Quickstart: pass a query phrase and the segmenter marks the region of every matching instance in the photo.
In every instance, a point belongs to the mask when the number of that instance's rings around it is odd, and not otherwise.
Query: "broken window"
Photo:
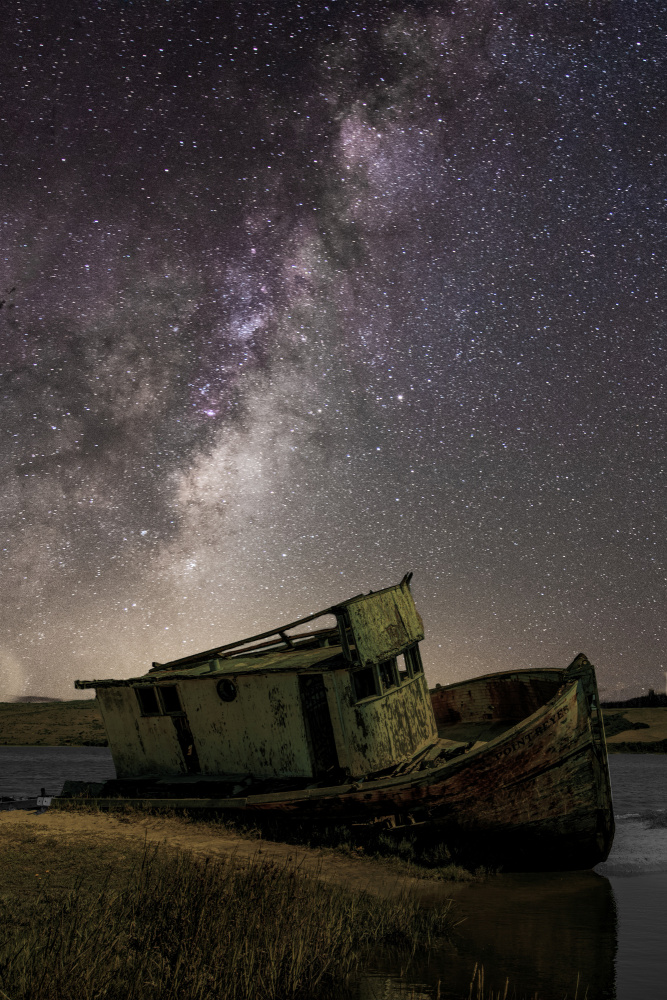
[[[165,685],[159,687],[160,695],[165,714],[177,714],[183,711],[176,685]]]
[[[397,685],[399,683],[397,671],[397,667],[396,658],[384,661],[379,664],[379,673],[383,689],[386,690]]]
[[[160,710],[155,689],[156,688],[152,687],[139,687],[135,688],[137,696],[140,706],[142,715],[147,716],[161,715]]]
[[[357,701],[377,694],[374,672],[371,666],[359,670],[353,671],[353,677],[355,696]]]
[[[423,673],[423,666],[419,649],[418,644],[415,644],[407,649],[405,653],[405,657],[410,669],[412,676]]]
[[[337,616],[338,631],[344,656],[349,662],[353,663],[358,662],[358,657],[354,641],[354,635],[350,626],[349,620],[349,616],[345,611]]]

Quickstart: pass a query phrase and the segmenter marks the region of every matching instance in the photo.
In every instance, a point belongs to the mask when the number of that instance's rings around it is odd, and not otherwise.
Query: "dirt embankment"
[[[297,869],[328,883],[350,886],[392,899],[406,890],[426,899],[450,897],[457,883],[435,878],[413,877],[404,863],[365,858],[362,851],[352,851],[348,857],[339,851],[273,842],[254,837],[241,836],[223,826],[188,820],[188,818],[113,814],[89,811],[50,810],[41,813],[20,810],[0,812],[0,863],[14,889],[36,889],[47,872],[51,884],[66,888],[75,871],[102,874],[104,867],[122,865],[146,844],[150,846],[164,844],[168,850],[186,851],[210,858],[232,857],[240,863],[262,860]],[[459,883],[460,888],[470,880],[464,877]]]
[[[61,702],[33,703],[0,703],[0,745],[9,746],[107,746],[106,734],[96,698]]]

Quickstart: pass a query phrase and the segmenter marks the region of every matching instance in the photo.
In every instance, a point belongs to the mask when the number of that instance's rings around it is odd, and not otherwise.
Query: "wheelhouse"
[[[138,678],[74,682],[77,689],[96,689],[118,778],[198,776],[268,779],[279,778],[325,780],[359,777],[389,769],[410,758],[438,735],[419,650],[424,628],[410,591],[410,573],[396,586],[353,598],[274,630],[166,663],[154,663],[148,673]],[[331,615],[331,626],[312,630],[313,622]]]

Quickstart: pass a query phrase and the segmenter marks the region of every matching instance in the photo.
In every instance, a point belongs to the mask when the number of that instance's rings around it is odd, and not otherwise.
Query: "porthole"
[[[238,692],[235,684],[230,678],[222,678],[217,684],[217,691],[221,699],[226,702],[232,702],[236,697]]]

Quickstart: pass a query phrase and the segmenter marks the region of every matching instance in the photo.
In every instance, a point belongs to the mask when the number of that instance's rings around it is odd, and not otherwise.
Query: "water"
[[[11,796],[17,798],[31,798],[40,795],[43,787],[48,795],[59,795],[66,779],[79,780],[102,781],[116,777],[109,747],[25,747],[3,746],[0,750],[0,796]]]
[[[641,812],[667,812],[667,755],[614,755],[609,759],[617,830],[609,861],[589,872],[500,875],[482,884],[435,887],[431,885],[419,895],[426,906],[449,898],[454,900],[457,914],[465,918],[456,939],[424,962],[416,961],[407,972],[387,954],[379,957],[360,983],[358,1000],[407,1000],[468,998],[474,965],[484,965],[485,999],[492,993],[502,997],[507,979],[510,985],[508,997],[533,997],[536,992],[541,1000],[584,1000],[655,1000],[667,995],[667,828],[648,829],[640,819]]]
[[[646,810],[667,810],[667,754],[612,754],[609,760],[615,814],[617,818]]]
[[[428,963],[414,963],[408,973],[387,953],[378,959],[359,984],[358,1000],[429,999],[439,996],[444,1000],[467,997],[474,964],[484,964],[486,995],[503,989],[508,978],[518,998],[539,994],[540,1000],[573,1000],[579,975],[578,1000],[656,1000],[667,993],[667,828],[647,829],[639,817],[642,812],[667,810],[667,755],[612,755],[610,762],[617,830],[609,860],[592,872],[500,875],[482,884],[450,886],[426,883],[420,896],[426,906],[451,897],[464,921],[455,940],[430,957]],[[0,747],[0,795],[35,797],[44,786],[48,794],[58,794],[66,778],[99,781],[115,776],[109,748]]]

